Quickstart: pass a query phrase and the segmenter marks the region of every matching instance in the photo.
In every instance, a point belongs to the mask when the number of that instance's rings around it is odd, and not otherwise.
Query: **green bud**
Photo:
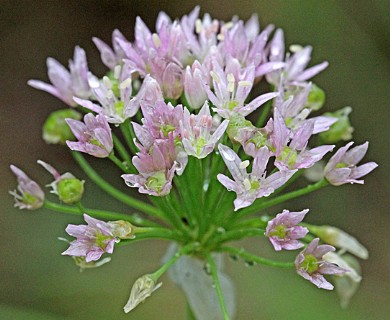
[[[43,129],[43,138],[46,143],[53,144],[65,144],[67,140],[73,140],[74,136],[65,120],[67,118],[78,120],[82,119],[82,115],[78,112],[72,109],[63,109],[52,112],[44,122]]]
[[[316,111],[320,110],[323,106],[325,102],[325,93],[321,88],[314,84],[312,84],[312,87],[308,97],[306,107],[314,111]]]
[[[353,127],[352,127],[348,116],[352,111],[352,107],[346,107],[344,108],[332,113],[325,113],[324,116],[329,116],[334,117],[338,119],[338,121],[332,125],[328,131],[320,133],[319,137],[322,144],[333,144],[338,142],[342,140],[345,141],[351,140],[352,138]]]
[[[60,200],[67,204],[70,204],[78,202],[82,197],[84,190],[84,181],[82,181],[76,178],[64,178],[66,179],[61,179],[57,184],[57,192]]]

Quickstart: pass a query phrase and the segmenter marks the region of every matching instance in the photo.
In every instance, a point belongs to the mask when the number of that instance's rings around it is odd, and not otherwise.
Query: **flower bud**
[[[119,221],[111,221],[107,223],[112,227],[112,234],[116,237],[120,239],[134,239],[135,237],[135,231],[136,227],[135,227],[130,223],[126,221],[122,220],[117,220]]]
[[[340,255],[334,252],[330,252],[324,255],[324,260],[337,265],[348,270],[349,271],[345,273],[340,275],[334,275],[333,280],[335,285],[335,289],[339,297],[342,309],[347,307],[351,299],[358,289],[362,278],[360,274],[361,274],[361,270],[359,262],[351,255]]]
[[[124,312],[127,313],[134,309],[138,304],[142,302],[148,297],[156,290],[161,287],[162,283],[157,284],[154,278],[149,274],[147,274],[137,279],[132,288],[129,299],[124,308]]]
[[[69,118],[77,120],[80,120],[82,116],[80,113],[72,109],[62,109],[53,112],[50,114],[44,123],[43,128],[43,138],[46,143],[51,144],[65,144],[66,140],[70,140],[74,139],[74,136],[68,125],[65,120],[65,118]]]
[[[333,113],[325,113],[324,116],[330,116],[338,119],[330,128],[328,131],[323,132],[319,134],[320,140],[322,144],[333,144],[339,142],[340,140],[347,141],[352,139],[352,133],[354,130],[350,123],[348,116],[352,111],[352,107],[346,107]]]
[[[65,203],[68,204],[72,204],[77,202],[80,201],[83,195],[84,191],[84,181],[78,179],[73,177],[66,178],[62,177],[57,183],[57,186],[56,186],[59,199]]]
[[[308,99],[305,106],[311,110],[316,111],[320,110],[323,106],[325,102],[325,93],[321,88],[314,84],[312,84],[310,92],[308,96]]]
[[[367,249],[355,238],[342,230],[332,226],[328,226],[309,226],[310,232],[321,238],[322,241],[341,249],[349,252],[353,254],[362,259],[367,259],[369,255]]]

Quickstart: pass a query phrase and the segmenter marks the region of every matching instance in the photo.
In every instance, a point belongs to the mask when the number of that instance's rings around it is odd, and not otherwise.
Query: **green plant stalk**
[[[156,227],[160,226],[159,224],[143,219],[139,217],[133,217],[126,214],[108,211],[86,208],[83,207],[83,210],[79,207],[64,205],[52,202],[46,199],[44,203],[44,208],[57,212],[66,213],[71,215],[80,216],[84,213],[88,214],[95,218],[107,220],[111,221],[116,220],[124,220],[136,225],[151,227]]]
[[[216,267],[215,262],[211,254],[207,254],[207,260],[210,267],[211,275],[212,276],[216,291],[221,309],[224,319],[224,320],[228,320],[230,319],[226,306],[224,299],[223,294],[219,280]]]
[[[116,199],[122,202],[135,209],[139,210],[143,212],[163,219],[164,217],[162,212],[158,209],[142,201],[135,199],[120,191],[107,182],[101,177],[95,171],[84,158],[81,154],[76,152],[72,152],[71,154],[90,179],[95,182],[98,186]]]
[[[127,120],[121,124],[120,127],[121,131],[125,138],[127,144],[129,148],[133,155],[135,155],[137,152],[137,148],[134,143],[134,141],[135,135],[131,124],[129,120]]]
[[[243,216],[251,214],[256,213],[267,208],[284,202],[291,199],[299,197],[320,189],[328,185],[328,183],[324,178],[316,183],[307,186],[301,189],[297,190],[291,192],[262,202],[257,204],[256,203],[238,212],[234,217],[235,220]]]
[[[125,173],[131,173],[131,172],[127,167],[127,166],[123,164],[123,163],[120,159],[115,156],[114,152],[111,152],[108,158],[117,166]]]
[[[246,229],[234,230],[230,230],[215,236],[207,243],[207,246],[212,248],[216,247],[220,244],[230,241],[236,241],[245,238],[255,236],[264,236],[265,229],[255,228],[248,228]]]
[[[249,252],[248,252],[242,248],[239,249],[234,247],[227,246],[223,246],[218,249],[218,251],[225,252],[229,253],[236,256],[240,256],[242,258],[246,261],[255,262],[255,263],[274,267],[285,268],[293,268],[295,263],[291,262],[280,262],[271,260],[261,257],[255,255]]]

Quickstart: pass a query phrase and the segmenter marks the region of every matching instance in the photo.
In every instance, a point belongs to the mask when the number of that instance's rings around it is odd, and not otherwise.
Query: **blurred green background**
[[[389,232],[390,228],[389,209],[389,153],[388,142],[390,75],[390,4],[389,0],[365,1],[361,0],[339,1],[314,0],[282,1],[96,1],[4,1],[0,2],[1,87],[0,102],[1,183],[0,198],[2,205],[0,218],[0,319],[183,319],[185,305],[182,293],[164,276],[164,286],[145,303],[126,316],[122,311],[132,284],[138,276],[155,270],[168,244],[157,240],[117,248],[111,263],[101,268],[80,273],[71,259],[60,255],[67,245],[55,238],[65,236],[64,229],[68,223],[79,223],[80,219],[43,210],[31,212],[14,210],[12,198],[6,193],[17,185],[8,167],[10,163],[17,165],[42,184],[50,182],[50,178],[35,162],[40,159],[52,164],[62,172],[69,171],[82,178],[84,174],[75,166],[65,148],[45,145],[41,138],[41,125],[49,113],[64,106],[52,96],[27,87],[27,79],[47,79],[45,60],[50,55],[65,64],[73,55],[74,46],[79,45],[86,49],[90,68],[99,75],[105,72],[91,38],[96,35],[110,43],[113,28],[118,28],[131,40],[136,15],[140,15],[151,29],[159,11],[163,10],[175,18],[189,12],[196,4],[202,5],[202,13],[209,12],[213,17],[226,20],[235,14],[246,20],[254,12],[258,13],[262,27],[270,23],[284,29],[288,44],[309,44],[314,47],[312,65],[328,59],[330,67],[314,79],[327,93],[326,111],[336,110],[348,105],[353,106],[352,121],[355,128],[354,139],[355,143],[371,142],[367,159],[377,161],[381,166],[367,177],[365,186],[346,186],[326,189],[289,204],[290,210],[310,208],[307,222],[338,226],[357,236],[370,249],[370,259],[362,262],[364,279],[348,310],[341,310],[336,293],[319,290],[290,271],[278,270],[260,266],[247,268],[243,263],[226,261],[227,271],[235,281],[238,306],[237,319],[387,319],[390,312],[389,275],[390,269]],[[88,181],[85,205],[131,212],[121,204],[113,202]],[[123,185],[116,169],[103,161],[95,164],[113,184]],[[248,249],[272,258],[269,246],[261,240],[252,239],[243,243]]]

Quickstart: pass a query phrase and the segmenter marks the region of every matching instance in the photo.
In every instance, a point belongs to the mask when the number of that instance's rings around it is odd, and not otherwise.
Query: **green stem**
[[[186,315],[186,320],[197,320],[188,301],[187,300]]]
[[[224,320],[228,320],[230,319],[226,306],[224,299],[222,289],[219,280],[217,272],[217,270],[215,262],[210,253],[207,256],[207,260],[210,267],[211,275],[212,276],[216,291],[220,305]]]
[[[148,214],[159,217],[159,218],[163,218],[162,212],[158,209],[142,201],[135,199],[120,191],[107,182],[101,177],[95,171],[84,158],[81,154],[76,152],[72,152],[72,155],[81,167],[91,180],[95,182],[98,186],[116,199],[124,203],[133,208],[141,211]]]
[[[235,240],[239,240],[247,237],[256,236],[264,236],[264,234],[265,230],[258,228],[248,228],[246,229],[236,230],[232,230],[226,231],[226,232],[214,237],[211,241],[210,239],[209,246],[210,246],[214,247],[221,243],[222,243]]]
[[[83,208],[83,211],[80,210],[80,207],[76,207],[59,204],[50,201],[45,199],[44,206],[46,208],[58,212],[70,214],[70,215],[81,216],[84,212],[92,216],[92,217],[111,221],[116,220],[123,220],[128,221],[133,224],[136,225],[151,226],[149,227],[159,226],[159,224],[143,219],[139,217],[134,217],[121,213],[114,212],[87,208]]]
[[[150,229],[147,231],[145,230],[145,233],[141,232],[142,233],[138,233],[139,228],[137,228],[136,235],[137,236],[133,239],[126,240],[120,240],[122,241],[118,244],[120,245],[124,245],[132,243],[136,241],[151,239],[160,239],[172,241],[179,241],[183,238],[181,236],[177,234],[177,232],[163,228],[141,228],[144,229]]]
[[[127,120],[121,124],[120,127],[121,130],[123,135],[124,135],[126,142],[131,151],[134,155],[137,153],[137,148],[134,143],[135,134],[134,133],[132,125],[129,120]]]
[[[257,121],[256,122],[256,127],[259,128],[263,127],[265,124],[265,122],[270,111],[272,106],[273,100],[274,99],[271,99],[262,107],[261,112]]]
[[[255,255],[248,252],[242,248],[239,249],[234,247],[224,246],[220,248],[219,247],[219,251],[227,252],[233,255],[239,256],[243,258],[245,261],[258,263],[259,264],[265,265],[282,268],[293,268],[295,263],[291,262],[280,262],[271,260],[261,257]]]
[[[238,212],[235,216],[235,220],[243,216],[251,214],[256,213],[267,208],[284,202],[291,199],[299,197],[317,190],[322,188],[328,185],[328,183],[324,178],[316,183],[307,186],[301,189],[293,191],[289,193],[267,200],[269,201],[264,201],[257,204],[256,203],[251,206],[244,209]]]
[[[121,160],[117,158],[113,152],[111,152],[108,158],[116,165],[125,173],[130,173],[131,171],[125,166]]]
[[[129,164],[131,163],[131,158],[126,149],[118,137],[113,133],[112,134],[114,145],[116,149],[122,158]]]

